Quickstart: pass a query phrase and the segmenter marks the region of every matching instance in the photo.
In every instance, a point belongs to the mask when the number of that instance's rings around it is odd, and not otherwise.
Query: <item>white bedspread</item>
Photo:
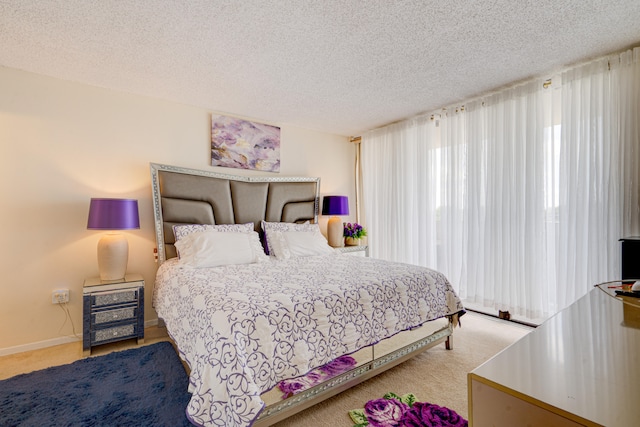
[[[281,380],[301,375],[342,355],[351,353],[399,332],[462,310],[461,302],[446,278],[438,272],[417,266],[394,263],[368,258],[335,254],[244,265],[199,269],[183,268],[173,259],[166,261],[158,270],[154,293],[154,305],[159,315],[164,321],[182,356],[191,368],[190,390],[193,394],[186,413],[193,423],[203,426],[247,426],[253,423],[264,406],[259,394],[272,388]]]

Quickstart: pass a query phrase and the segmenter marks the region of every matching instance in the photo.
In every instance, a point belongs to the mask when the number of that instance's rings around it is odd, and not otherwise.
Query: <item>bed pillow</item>
[[[267,255],[272,255],[270,251],[270,244],[271,236],[273,232],[302,231],[316,231],[320,234],[320,230],[318,224],[312,224],[307,221],[303,223],[272,222],[262,221],[261,226],[264,233],[265,244],[264,245],[264,249]]]
[[[172,226],[176,242],[177,241],[190,234],[198,232],[209,231],[234,232],[240,232],[249,233],[254,232],[254,223],[247,223],[245,224],[221,224],[217,225],[205,224],[196,224],[176,225]]]
[[[269,260],[264,253],[257,233],[229,232],[210,230],[190,233],[179,240],[175,244],[180,253],[180,264],[196,268],[216,267],[225,265],[248,264]]]
[[[271,231],[272,253],[278,259],[285,259],[318,255],[330,254],[335,253],[335,249],[328,245],[326,238],[318,231]]]

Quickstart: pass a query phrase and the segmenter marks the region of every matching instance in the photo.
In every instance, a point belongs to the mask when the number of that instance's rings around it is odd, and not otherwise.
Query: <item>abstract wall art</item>
[[[280,172],[280,128],[272,126],[220,115],[212,115],[211,148],[211,166],[217,166],[273,172]]]

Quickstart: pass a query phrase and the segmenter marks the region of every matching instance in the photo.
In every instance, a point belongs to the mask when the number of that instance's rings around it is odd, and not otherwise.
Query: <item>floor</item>
[[[82,341],[71,343],[30,351],[3,356],[0,356],[0,380],[5,379],[20,374],[42,369],[49,367],[70,363],[83,358]],[[95,347],[92,351],[91,356],[103,355],[111,352],[134,348],[138,346],[135,339],[131,339]],[[145,340],[143,345],[147,345],[163,341],[171,341],[165,328],[154,326],[145,329]]]
[[[54,366],[71,363],[75,361],[83,358],[82,341],[71,343],[30,351],[3,356],[0,356],[0,380],[8,378],[16,375],[30,372]],[[138,347],[135,338],[114,343],[101,345],[92,349],[91,357],[117,351]],[[164,327],[153,326],[145,329],[145,341],[143,345],[147,345],[163,341],[171,341]],[[519,326],[512,322],[505,322],[494,318],[493,320],[514,326]],[[478,316],[488,319],[492,318],[478,314]],[[188,366],[184,367],[188,372]]]
[[[532,328],[476,313],[470,312],[461,319],[462,326],[454,332],[454,351],[444,350],[444,345],[439,345],[388,371],[332,398],[277,424],[280,427],[303,425],[326,426],[353,426],[347,414],[349,410],[361,407],[372,396],[380,396],[389,391],[416,393],[423,401],[431,401],[455,409],[463,417],[467,417],[467,373],[529,332]],[[19,374],[73,362],[82,358],[82,342],[75,342],[58,346],[0,357],[0,380]],[[133,339],[96,347],[92,352],[92,356],[138,347]],[[145,329],[145,345],[163,341],[171,341],[165,328],[152,327]],[[441,367],[447,365],[447,369],[424,369],[425,365]]]

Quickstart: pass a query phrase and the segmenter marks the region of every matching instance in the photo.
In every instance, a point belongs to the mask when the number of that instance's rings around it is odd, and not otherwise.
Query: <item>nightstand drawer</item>
[[[125,307],[125,308],[101,311],[96,312],[92,313],[92,317],[91,322],[92,325],[100,325],[105,323],[109,323],[132,319],[137,319],[138,311],[137,307]]]
[[[136,324],[125,324],[103,329],[99,329],[91,332],[92,337],[91,338],[92,344],[96,345],[107,342],[120,340],[129,337],[133,338],[137,337]]]
[[[114,305],[119,304],[129,303],[138,301],[138,289],[129,289],[127,290],[119,291],[115,291],[100,293],[96,293],[91,295],[91,304],[92,308]]]

